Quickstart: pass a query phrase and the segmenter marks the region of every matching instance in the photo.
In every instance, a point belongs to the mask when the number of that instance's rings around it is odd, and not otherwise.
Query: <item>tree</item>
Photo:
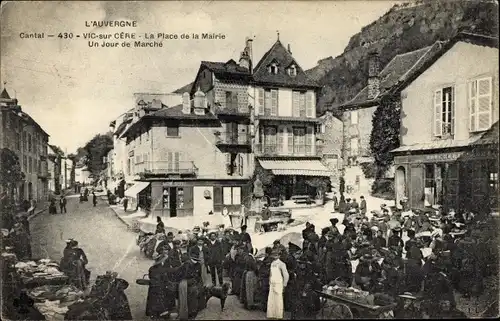
[[[61,156],[61,157],[65,155],[65,154],[62,149],[58,146],[54,145],[51,145],[52,148],[57,155]]]
[[[88,168],[91,173],[95,176],[99,176],[101,172],[106,166],[103,162],[103,157],[107,156],[108,152],[113,148],[113,140],[111,134],[107,133],[108,134],[99,134],[93,137],[83,148],[81,147],[77,149],[76,154],[75,161],[80,162]]]
[[[24,174],[21,170],[21,167],[18,156],[12,151],[6,148],[2,148],[0,152],[0,183],[2,186],[2,190],[6,191],[10,197],[13,195],[14,190],[19,182],[21,182],[24,178]]]
[[[393,162],[393,157],[390,151],[400,146],[400,142],[399,140],[401,123],[400,119],[401,107],[401,103],[398,95],[388,95],[383,98],[374,113],[372,121],[372,130],[370,138],[370,147],[372,155],[373,155],[376,168],[375,178],[378,179],[383,178],[385,174]]]

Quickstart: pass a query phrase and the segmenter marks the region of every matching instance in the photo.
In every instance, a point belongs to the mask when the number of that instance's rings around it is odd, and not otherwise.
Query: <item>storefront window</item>
[[[444,191],[444,187],[443,185],[446,172],[446,168],[445,164],[425,164],[425,185],[424,189],[425,199],[425,206],[442,205],[443,203]]]
[[[425,181],[424,190],[425,200],[424,205],[426,206],[430,206],[434,204],[435,185],[434,174],[434,165],[432,164],[426,164],[425,167]]]

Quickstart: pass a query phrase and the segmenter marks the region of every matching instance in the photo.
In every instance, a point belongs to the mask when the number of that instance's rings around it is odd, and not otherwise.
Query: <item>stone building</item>
[[[499,89],[498,38],[467,33],[462,33],[442,46],[435,56],[417,68],[411,76],[403,80],[396,86],[402,100],[401,146],[393,151],[396,170],[395,179],[396,201],[407,196],[410,207],[419,208],[431,206],[442,206],[447,209],[466,210],[483,213],[498,209],[498,147]]]
[[[343,167],[342,153],[343,139],[343,121],[333,115],[331,111],[326,111],[324,114],[318,117],[319,121],[316,130],[316,147],[317,155],[321,157],[322,163],[331,171],[332,175],[330,178],[333,187],[339,186],[339,179],[342,175]]]
[[[433,57],[443,46],[443,42],[437,42],[433,45],[417,50],[397,55],[381,70],[379,57],[375,51],[371,53],[368,63],[368,84],[352,99],[339,107],[342,112],[343,132],[343,149],[342,156],[344,163],[346,186],[351,186],[356,190],[362,193],[369,193],[373,179],[365,177],[362,169],[363,165],[369,167],[374,161],[370,148],[370,138],[372,131],[372,124],[373,116],[382,99],[386,97],[396,95],[397,98],[400,93],[395,93],[393,89],[400,79],[410,76],[421,65]],[[393,178],[393,170],[392,167],[385,175],[389,178]]]
[[[48,178],[47,146],[49,136],[34,119],[24,112],[16,99],[12,99],[5,88],[0,94],[0,114],[2,126],[0,136],[0,148],[6,148],[11,150],[18,156],[22,171],[25,177],[23,181],[17,186],[14,197],[16,201],[20,202],[24,200],[46,201],[48,197]]]

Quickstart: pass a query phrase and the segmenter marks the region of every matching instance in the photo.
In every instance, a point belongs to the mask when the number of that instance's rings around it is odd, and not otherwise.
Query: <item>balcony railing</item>
[[[225,115],[232,116],[230,115],[237,116],[241,116],[250,117],[250,110],[247,106],[247,108],[243,108],[234,106],[227,106],[216,105],[214,109],[214,113],[218,115]]]
[[[220,133],[216,135],[216,145],[251,145],[251,136],[246,133]]]
[[[196,175],[198,170],[193,161],[180,161],[176,162],[160,161],[147,161],[135,165],[135,172],[138,173],[153,175]]]
[[[255,144],[255,154],[258,156],[316,156],[315,150],[314,146],[310,145],[294,145],[292,150],[288,150],[288,146],[273,144]]]

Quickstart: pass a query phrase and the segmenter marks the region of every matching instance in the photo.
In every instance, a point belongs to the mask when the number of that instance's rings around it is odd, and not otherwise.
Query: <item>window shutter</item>
[[[244,164],[243,165],[244,160],[243,162],[243,157],[242,155],[238,155],[238,172],[240,176],[243,176],[244,174],[243,170],[243,166]]]
[[[258,115],[264,115],[264,90],[261,88],[259,88],[258,91]]]
[[[481,131],[489,129],[491,125],[492,103],[492,77],[478,79],[477,84],[477,130]]]
[[[266,90],[265,93],[264,114],[268,116],[271,115],[272,103],[271,96],[271,92],[270,90]]]
[[[300,117],[306,117],[306,98],[304,93],[301,93],[299,97],[300,97]]]
[[[309,126],[307,127],[306,140],[306,154],[311,155],[313,152],[313,144],[314,146],[313,140],[314,134],[313,136],[314,128],[315,127]]]
[[[241,187],[233,187],[232,190],[232,204],[235,205],[240,205],[241,203]]]
[[[173,167],[173,153],[171,152],[167,152],[167,167],[168,171],[172,171]]]
[[[468,83],[469,87],[468,85],[469,93],[469,128],[470,132],[475,132],[476,130],[477,108],[477,81],[475,80]]]
[[[298,117],[300,116],[299,101],[299,97],[300,93],[296,91],[293,91],[293,97],[292,101],[293,107],[293,115],[294,117]]]
[[[223,187],[223,204],[226,205],[231,205],[232,203],[232,188],[230,187]]]
[[[278,112],[278,90],[271,90],[271,115],[276,116],[277,116]]]
[[[278,131],[278,140],[277,144],[278,146],[277,148],[278,152],[282,153],[284,148],[284,128],[282,127],[280,127]]]
[[[287,140],[288,150],[288,154],[292,154],[293,152],[293,131],[291,127],[288,127],[287,130]]]
[[[455,125],[455,87],[451,87],[451,95],[450,100],[451,116],[450,122],[451,128],[451,132],[450,130],[451,135],[454,135]]]
[[[314,116],[314,104],[313,93],[311,92],[307,92],[306,95],[306,116],[309,118],[313,118]]]
[[[434,135],[437,136],[442,136],[442,89],[440,89],[435,91],[434,96]]]

